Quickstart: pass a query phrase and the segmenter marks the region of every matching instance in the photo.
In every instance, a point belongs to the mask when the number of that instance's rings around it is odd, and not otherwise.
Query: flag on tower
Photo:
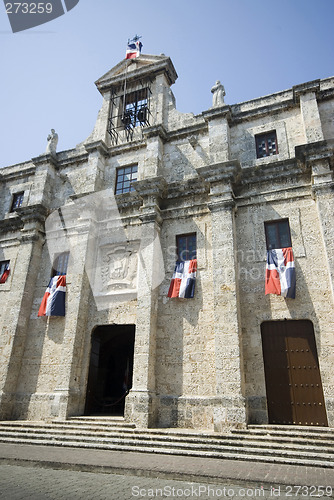
[[[188,261],[181,261],[177,262],[175,268],[174,272],[169,289],[168,293],[168,297],[175,298],[173,297],[186,298],[193,298],[194,296],[196,276],[197,264],[197,259],[193,259]]]
[[[265,287],[265,294],[274,294],[289,298],[295,298],[296,284],[295,263],[292,248],[288,247],[289,248],[275,249],[267,250],[266,278]]]
[[[128,43],[126,51],[126,55],[125,59],[131,59],[139,57],[139,56],[141,52],[142,44],[139,39],[140,38],[135,37],[133,40],[129,40]]]
[[[38,316],[65,316],[65,302],[66,282],[66,278],[65,274],[60,276],[54,276],[50,281],[43,298],[39,309]]]

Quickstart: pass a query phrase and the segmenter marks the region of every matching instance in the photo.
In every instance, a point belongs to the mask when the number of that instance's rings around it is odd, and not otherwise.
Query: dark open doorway
[[[305,320],[286,320],[284,321],[269,321],[262,323],[261,327],[265,374],[269,423],[276,424],[284,424],[328,426],[316,345],[312,321]]]
[[[85,415],[103,414],[110,415],[123,415],[126,395],[132,386],[133,363],[135,332],[135,325],[107,325],[98,327],[93,331],[86,401],[85,411]]]

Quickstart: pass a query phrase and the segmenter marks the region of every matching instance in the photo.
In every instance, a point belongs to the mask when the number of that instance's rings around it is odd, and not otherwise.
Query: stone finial
[[[58,142],[58,135],[53,128],[52,130],[51,128],[51,132],[47,137],[48,145],[47,143],[46,153],[48,154],[55,155]]]
[[[215,84],[212,88],[211,91],[213,95],[213,102],[212,107],[219,107],[224,105],[224,101],[225,91],[224,87],[218,79]]]

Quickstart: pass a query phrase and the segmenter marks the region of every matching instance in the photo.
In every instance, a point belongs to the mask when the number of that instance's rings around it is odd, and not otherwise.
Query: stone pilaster
[[[85,184],[86,192],[91,192],[98,191],[103,189],[104,183],[104,176],[105,160],[108,155],[108,151],[107,147],[103,141],[97,141],[97,142],[86,144],[85,148],[89,154],[87,166]]]
[[[320,88],[320,80],[317,80],[293,87],[294,99],[300,102],[300,107],[303,126],[307,143],[311,143],[324,140],[317,100],[317,93]]]
[[[241,336],[237,282],[237,271],[235,221],[235,207],[232,184],[237,178],[240,167],[234,162],[227,162],[198,169],[198,173],[210,184],[210,190],[208,206],[211,212],[212,228],[212,256],[214,303],[215,345],[216,391],[219,402],[215,409],[214,418],[214,425],[216,430],[220,430],[226,426],[238,426],[246,424],[245,402],[243,395],[243,367],[240,334]]]
[[[29,202],[31,205],[42,204],[49,208],[53,195],[53,189],[54,181],[57,175],[58,165],[56,155],[44,154],[32,159],[35,166],[35,173],[33,187],[29,198]]]
[[[213,108],[203,113],[204,118],[208,121],[209,145],[210,163],[215,164],[222,162],[227,162],[230,158],[230,133],[229,120],[231,116],[231,111],[229,106],[224,106],[217,108]]]
[[[166,139],[167,134],[163,126],[159,125],[157,126],[149,127],[143,130],[143,134],[146,140],[146,147],[144,159],[144,163],[139,170],[141,176],[139,180],[146,178],[153,178],[159,176],[163,160],[164,147],[164,143]]]
[[[1,355],[0,378],[0,419],[6,419],[15,418],[16,387],[21,368],[33,299],[33,293],[39,270],[44,240],[43,224],[47,211],[42,205],[35,205],[17,209],[22,227],[17,236],[20,245],[15,264],[15,270],[11,268],[13,275],[6,302],[2,305],[6,322],[2,325],[0,349]]]
[[[140,218],[142,224],[141,239],[139,254],[137,306],[137,318],[135,342],[133,379],[133,386],[126,400],[125,417],[140,427],[152,427],[156,421],[156,399],[155,384],[156,341],[158,296],[158,287],[163,278],[163,262],[160,241],[160,232],[162,221],[159,205],[159,201],[163,196],[166,188],[164,178],[158,177],[137,182],[133,185],[143,200]]]
[[[321,141],[315,144],[304,145],[296,148],[296,156],[299,162],[303,163],[305,167],[311,168],[312,190],[313,197],[316,203],[321,230],[326,253],[333,301],[334,301],[334,233],[332,224],[334,213],[334,186],[333,175],[334,153],[334,140],[328,141]]]
[[[71,248],[67,286],[66,314],[64,328],[64,335],[57,380],[51,412],[53,418],[65,419],[70,416],[80,414],[82,410],[82,396],[80,392],[80,381],[82,357],[82,352],[88,312],[87,304],[93,299],[86,267],[90,267],[95,254],[94,249],[90,247],[94,241],[94,221],[78,221],[77,228],[68,229],[68,241]]]

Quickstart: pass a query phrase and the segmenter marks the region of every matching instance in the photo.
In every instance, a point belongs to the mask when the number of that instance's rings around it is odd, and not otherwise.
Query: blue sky
[[[137,34],[142,35],[143,53],[154,54],[163,53],[171,57],[179,77],[173,88],[178,109],[183,112],[199,113],[211,106],[211,87],[219,78],[225,86],[227,104],[233,104],[289,88],[296,84],[319,78],[334,76],[334,0],[167,0],[143,0],[131,3],[108,0],[80,0],[78,5],[65,15],[40,27],[13,34],[2,1],[0,5],[0,47],[1,67],[0,90],[0,167],[25,161],[45,152],[46,138],[52,127],[59,133],[58,151],[71,148],[85,139],[92,131],[102,99],[94,84],[97,79],[124,58],[127,39]]]

